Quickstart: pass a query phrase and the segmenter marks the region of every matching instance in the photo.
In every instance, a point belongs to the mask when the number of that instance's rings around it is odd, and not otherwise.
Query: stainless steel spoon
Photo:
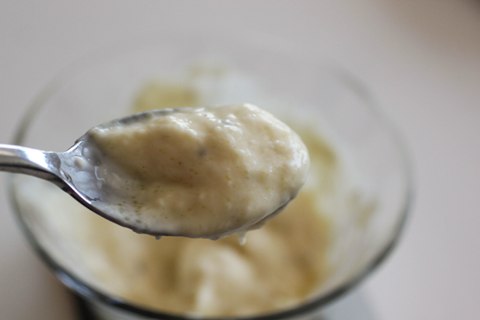
[[[53,183],[69,194],[83,205],[92,211],[113,222],[138,232],[159,236],[167,235],[174,236],[191,236],[187,234],[173,234],[164,230],[151,230],[138,220],[132,221],[130,213],[135,212],[138,206],[130,201],[130,195],[125,193],[126,188],[121,186],[132,178],[112,163],[106,163],[102,157],[102,152],[91,137],[90,131],[94,129],[107,129],[114,126],[123,126],[138,123],[153,117],[163,116],[179,112],[189,112],[190,108],[182,108],[180,109],[164,109],[135,114],[130,116],[102,124],[88,131],[73,144],[67,151],[61,152],[44,151],[15,145],[0,144],[0,171],[25,174],[43,179]],[[240,229],[227,231],[223,230],[221,234],[209,234],[204,237],[217,238],[233,232],[249,229],[257,225],[261,225],[263,221],[281,210],[291,199],[286,202],[279,204],[278,208],[258,221],[253,221],[248,226],[244,226]]]

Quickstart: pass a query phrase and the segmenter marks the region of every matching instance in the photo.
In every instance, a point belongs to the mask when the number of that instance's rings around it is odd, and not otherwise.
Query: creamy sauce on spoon
[[[298,135],[285,124],[269,113],[253,105],[243,104],[210,108],[181,108],[160,116],[147,118],[143,121],[104,128],[93,128],[89,133],[108,163],[125,171],[130,179],[121,186],[136,210],[124,212],[125,218],[139,231],[147,230],[151,233],[161,229],[161,234],[182,235],[193,237],[217,238],[235,232],[241,232],[252,228],[287,204],[297,193],[306,180],[309,164],[308,151]]]

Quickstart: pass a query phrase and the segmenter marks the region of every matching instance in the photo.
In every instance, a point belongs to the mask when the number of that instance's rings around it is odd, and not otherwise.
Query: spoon
[[[102,151],[92,138],[90,133],[94,130],[138,124],[154,117],[164,116],[180,112],[190,112],[192,108],[182,108],[180,109],[165,109],[139,113],[102,124],[91,129],[78,139],[67,151],[61,152],[44,151],[16,145],[0,144],[0,171],[5,171],[33,176],[46,180],[56,185],[90,210],[115,223],[131,229],[136,232],[150,234],[158,237],[166,235],[173,236],[191,236],[188,234],[177,234],[171,230],[151,229],[137,218],[132,220],[130,212],[135,212],[138,206],[126,192],[130,188],[124,188],[125,184],[131,181],[131,177],[119,167],[103,158]],[[242,232],[262,225],[264,221],[283,209],[295,195],[283,202],[272,212],[235,230],[222,231],[217,234],[208,234],[203,236],[214,239],[235,232]]]

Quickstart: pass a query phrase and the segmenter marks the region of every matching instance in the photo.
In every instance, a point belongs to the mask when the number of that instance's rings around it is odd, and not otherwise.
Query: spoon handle
[[[59,180],[58,170],[60,161],[56,153],[43,151],[36,149],[14,145],[0,144],[0,171],[6,171],[8,172],[26,174],[48,180]]]

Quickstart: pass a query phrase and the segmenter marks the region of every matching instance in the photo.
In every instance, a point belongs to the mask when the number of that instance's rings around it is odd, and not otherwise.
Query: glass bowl
[[[230,319],[307,319],[317,316],[323,307],[352,289],[376,268],[392,250],[398,240],[406,218],[411,199],[411,179],[409,166],[403,146],[395,130],[374,106],[374,101],[364,84],[353,76],[327,60],[272,38],[256,36],[240,40],[239,37],[195,37],[177,34],[174,38],[169,36],[154,36],[118,45],[90,56],[76,63],[59,75],[37,98],[19,126],[14,143],[46,150],[63,151],[89,128],[105,121],[125,115],[140,88],[149,80],[158,78],[172,79],[188,70],[216,69],[221,75],[228,69],[233,76],[227,78],[229,84],[208,77],[206,92],[210,104],[223,104],[241,102],[252,102],[268,107],[274,113],[286,119],[293,119],[302,126],[318,128],[341,148],[355,168],[356,179],[368,199],[374,199],[366,211],[346,210],[330,217],[333,227],[329,252],[332,272],[322,289],[301,304],[271,313]],[[22,176],[11,176],[10,183],[12,204],[20,225],[32,246],[61,282],[82,298],[93,312],[102,319],[203,319],[186,315],[176,315],[141,307],[99,289],[84,279],[73,266],[62,259],[64,244],[56,238],[30,205],[26,205],[25,190],[34,178]],[[48,199],[42,199],[32,205],[39,206]]]

